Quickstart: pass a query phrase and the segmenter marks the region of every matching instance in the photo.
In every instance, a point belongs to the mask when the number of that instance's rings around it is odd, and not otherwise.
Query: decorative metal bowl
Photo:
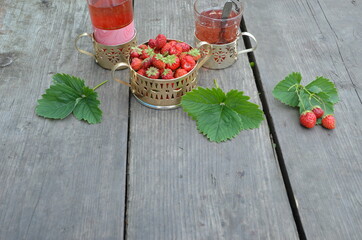
[[[193,89],[197,86],[197,78],[199,69],[208,59],[211,55],[211,45],[206,42],[200,42],[197,48],[204,48],[203,52],[205,53],[205,49],[209,49],[197,62],[194,68],[186,74],[180,77],[173,79],[152,79],[139,74],[130,67],[130,58],[128,58],[128,62],[121,62],[116,64],[112,69],[112,78],[116,81],[125,85],[131,88],[131,91],[136,99],[142,104],[153,109],[173,109],[179,107],[182,96]],[[124,68],[127,67],[130,69],[130,78],[128,83],[115,77],[115,71],[119,68]],[[170,42],[173,39],[169,39]],[[148,42],[142,44],[148,44]],[[174,40],[180,42],[182,41]]]

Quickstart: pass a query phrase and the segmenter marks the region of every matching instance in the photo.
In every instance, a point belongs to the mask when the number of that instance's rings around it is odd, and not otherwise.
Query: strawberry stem
[[[107,80],[103,82],[94,87],[93,90],[95,90],[110,80]]]

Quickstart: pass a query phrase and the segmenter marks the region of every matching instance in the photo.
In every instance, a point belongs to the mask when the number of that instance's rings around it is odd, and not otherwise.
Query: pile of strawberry
[[[136,47],[133,47],[130,53],[130,62],[132,69],[141,75],[153,79],[172,79],[180,77],[191,71],[196,65],[197,61],[201,56],[199,49],[193,49],[186,43],[173,40],[167,40],[164,34],[160,34],[154,39],[150,39],[147,44],[143,44]]]
[[[330,114],[328,114],[324,116],[324,110],[319,106],[314,106],[311,111],[309,110],[303,112],[300,116],[300,124],[305,127],[308,128],[312,128],[316,125],[317,119],[322,118],[321,122],[322,126],[328,129],[334,129],[335,127],[335,119],[334,115]]]

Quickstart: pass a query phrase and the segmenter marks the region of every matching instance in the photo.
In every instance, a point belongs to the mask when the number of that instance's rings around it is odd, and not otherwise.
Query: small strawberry
[[[324,114],[324,113],[323,109],[319,106],[314,106],[312,109],[312,110],[316,116],[317,118],[321,118]]]
[[[145,59],[151,57],[155,54],[153,49],[151,48],[147,48],[142,50],[142,54],[140,56],[141,59]]]
[[[166,55],[168,55],[171,48],[172,47],[170,43],[166,43],[162,48],[161,50],[161,54]]]
[[[131,65],[132,69],[136,71],[142,68],[143,62],[140,58],[133,58],[131,62]]]
[[[172,47],[173,46],[177,44],[178,42],[174,40],[170,40],[169,43]]]
[[[142,49],[138,47],[132,47],[131,49],[130,56],[132,58],[138,57],[136,58],[138,58],[142,52]]]
[[[147,75],[146,74],[146,69],[144,68],[142,68],[138,70],[137,73],[143,76]]]
[[[180,42],[176,44],[179,45],[182,47],[182,52],[186,52],[190,51],[191,48],[190,45],[186,44],[188,43],[183,42]]]
[[[317,119],[315,114],[311,111],[308,110],[303,112],[302,113],[300,116],[300,124],[305,127],[308,128],[313,128],[315,126],[316,122]]]
[[[159,69],[158,69],[155,67],[151,67],[153,66],[149,67],[146,71],[146,77],[154,79],[158,79],[160,75]]]
[[[330,114],[327,115],[322,118],[322,126],[328,129],[334,129],[335,127],[335,119],[334,115]]]
[[[196,63],[192,56],[186,55],[188,56],[183,57],[181,61],[181,67],[187,71],[189,72],[190,71],[195,67]]]
[[[179,55],[183,52],[182,50],[182,46],[178,44],[176,44],[170,48],[169,53],[171,55]]]
[[[166,66],[166,68],[170,69],[174,71],[178,68],[180,67],[180,59],[175,55],[170,55],[165,58]]]
[[[187,52],[183,52],[178,56],[180,59],[180,60],[189,54]]]
[[[141,50],[146,49],[149,47],[147,45],[143,44],[141,45],[139,45],[138,48],[143,49]]]
[[[175,73],[174,76],[176,78],[180,77],[188,73],[188,71],[186,71],[186,70],[182,68],[178,68]]]
[[[152,65],[157,68],[160,69],[164,69],[166,67],[166,63],[164,62],[164,58],[162,54],[157,54],[153,56],[152,61]]]
[[[145,69],[149,68],[152,64],[152,58],[150,57],[143,60],[143,68]]]
[[[173,79],[174,77],[173,78],[174,72],[170,69],[164,69],[161,74],[161,78],[164,79]]]
[[[201,58],[201,54],[199,50],[197,49],[193,49],[189,51],[188,54],[192,56],[195,61],[196,61]]]
[[[148,46],[152,48],[156,48],[156,40],[154,39],[149,39],[148,44]]]
[[[160,34],[158,35],[157,36],[155,40],[156,40],[156,48],[157,48],[161,49],[167,42],[167,38],[164,36],[166,35]]]

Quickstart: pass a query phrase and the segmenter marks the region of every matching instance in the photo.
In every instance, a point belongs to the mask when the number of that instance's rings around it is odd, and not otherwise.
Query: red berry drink
[[[134,35],[133,12],[132,0],[87,0],[88,2],[89,11],[94,30],[94,35],[97,41],[103,44],[108,45],[116,45],[124,43],[130,40]]]
[[[237,39],[241,18],[241,14],[233,10],[231,12],[227,19],[221,20],[222,13],[222,9],[209,9],[211,10],[206,10],[198,14],[195,14],[195,34],[198,39],[202,41],[206,41],[212,44],[224,44],[229,43]]]
[[[94,3],[88,5],[91,19],[93,26],[100,29],[109,30],[119,29],[124,27],[130,24],[133,20],[133,16],[132,1],[128,0],[112,0],[114,1],[109,0],[103,1],[99,0],[97,1],[88,1]]]

